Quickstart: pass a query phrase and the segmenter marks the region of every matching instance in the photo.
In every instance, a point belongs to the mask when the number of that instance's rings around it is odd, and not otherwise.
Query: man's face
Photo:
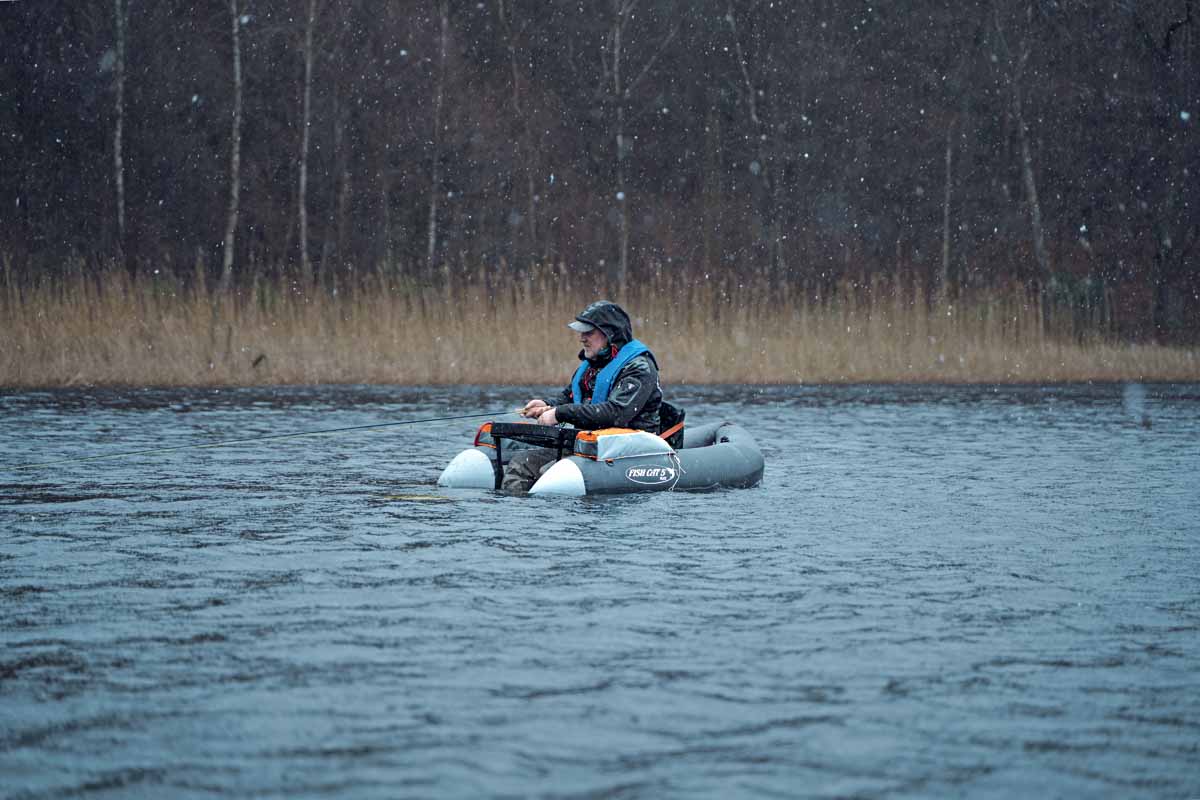
[[[585,358],[591,359],[606,349],[608,345],[608,340],[604,333],[598,328],[595,328],[589,332],[580,334],[580,341],[583,348]]]

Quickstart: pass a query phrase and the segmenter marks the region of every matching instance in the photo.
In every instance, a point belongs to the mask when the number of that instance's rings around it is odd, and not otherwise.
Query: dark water
[[[1197,797],[1200,786],[1200,386],[1133,386],[1035,388],[690,388],[677,394],[693,420],[738,419],[761,440],[767,461],[764,486],[753,490],[593,499],[547,499],[439,491],[433,484],[443,464],[468,442],[476,422],[451,422],[11,471],[13,465],[213,439],[251,437],[512,407],[526,392],[484,388],[35,393],[0,398],[0,785],[3,796],[570,797]]]

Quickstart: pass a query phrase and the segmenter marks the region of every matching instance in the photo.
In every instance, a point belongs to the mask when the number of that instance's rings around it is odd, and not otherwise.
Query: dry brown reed
[[[56,387],[83,385],[185,386],[350,383],[421,385],[454,384],[554,385],[565,382],[579,346],[563,325],[597,294],[561,267],[529,271],[495,286],[486,275],[448,276],[437,288],[401,283],[395,275],[371,272],[337,291],[301,291],[281,281],[259,281],[228,297],[213,297],[202,280],[150,275],[134,280],[119,269],[17,286],[9,279],[0,295],[0,387]],[[959,300],[927,302],[921,286],[841,284],[821,297],[806,287],[770,285],[763,277],[738,285],[691,281],[684,275],[662,270],[621,300],[634,316],[636,334],[657,353],[665,383],[773,383],[921,382],[986,383],[1142,380],[1189,381],[1200,379],[1200,353],[1193,349],[1119,343],[1070,313],[1044,309],[1018,289],[982,292]]]

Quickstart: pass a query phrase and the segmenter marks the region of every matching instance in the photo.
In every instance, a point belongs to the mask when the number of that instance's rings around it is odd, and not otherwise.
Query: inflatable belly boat
[[[530,494],[580,496],[655,491],[753,487],[762,480],[764,460],[755,440],[740,426],[725,422],[685,428],[682,446],[677,451],[661,438],[648,432],[617,428],[591,431],[549,427],[528,423],[491,423],[484,424],[476,435],[475,446],[457,455],[440,475],[437,485],[450,488],[499,489],[505,463],[516,453],[533,446],[558,450],[559,458],[530,489]]]

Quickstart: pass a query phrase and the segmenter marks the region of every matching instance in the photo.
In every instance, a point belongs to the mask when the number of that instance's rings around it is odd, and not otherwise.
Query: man
[[[570,424],[583,431],[622,426],[659,434],[662,397],[655,357],[644,344],[633,338],[631,319],[620,306],[608,301],[597,301],[588,306],[567,326],[578,333],[582,349],[579,354],[581,362],[570,383],[558,396],[554,406],[541,399],[532,399],[526,403],[521,413],[543,425]],[[556,452],[547,448],[518,452],[505,467],[501,488],[512,491],[527,491],[555,459]]]

